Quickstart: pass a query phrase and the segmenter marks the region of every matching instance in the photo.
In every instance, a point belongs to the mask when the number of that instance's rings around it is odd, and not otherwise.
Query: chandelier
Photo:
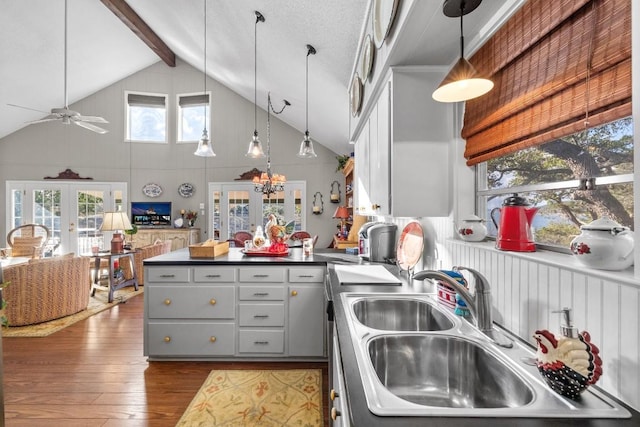
[[[260,174],[262,175],[253,177],[254,190],[269,197],[274,193],[284,191],[284,185],[286,182],[286,176],[278,174],[273,174],[271,169],[270,146],[270,115],[272,112],[277,115],[283,112],[286,107],[292,105],[286,100],[284,100],[284,105],[279,111],[275,111],[271,103],[270,92],[268,92],[267,125],[267,171]]]

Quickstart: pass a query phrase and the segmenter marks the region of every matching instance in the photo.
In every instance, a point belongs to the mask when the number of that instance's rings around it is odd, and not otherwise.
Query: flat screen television
[[[141,227],[168,227],[172,226],[171,212],[172,212],[172,202],[131,202],[131,210],[132,224]]]

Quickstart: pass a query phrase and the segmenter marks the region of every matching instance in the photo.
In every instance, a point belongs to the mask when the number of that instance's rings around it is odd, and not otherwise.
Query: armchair
[[[11,249],[11,256],[16,257],[21,257],[40,258],[51,237],[51,232],[46,226],[39,224],[25,224],[12,229],[7,236],[7,241],[8,245]]]

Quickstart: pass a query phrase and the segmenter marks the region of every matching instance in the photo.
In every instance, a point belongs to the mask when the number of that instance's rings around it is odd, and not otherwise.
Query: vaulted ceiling
[[[260,10],[267,22],[258,24],[257,96],[259,106],[264,106],[268,90],[277,99],[286,99],[293,104],[280,118],[303,133],[305,126],[305,74],[306,44],[313,44],[318,54],[309,58],[309,129],[313,139],[338,153],[351,152],[348,142],[348,88],[361,37],[370,7],[370,0],[207,0],[207,74],[252,102],[254,97],[254,38],[255,10]],[[52,109],[64,105],[64,0],[0,0],[0,51],[3,57],[0,67],[0,139],[24,126],[26,121],[40,119]],[[68,0],[68,85],[69,105],[161,60],[152,50],[99,0]],[[130,6],[179,58],[199,70],[203,70],[204,54],[203,0],[126,0]],[[442,0],[416,0],[424,20],[424,31],[414,43],[397,51],[392,63],[400,65],[451,65],[459,54],[459,26],[442,14]],[[481,37],[486,25],[505,6],[503,1],[487,0],[465,20],[465,38],[470,41]],[[30,109],[12,107],[6,104],[16,104]],[[524,0],[508,0],[513,4]]]

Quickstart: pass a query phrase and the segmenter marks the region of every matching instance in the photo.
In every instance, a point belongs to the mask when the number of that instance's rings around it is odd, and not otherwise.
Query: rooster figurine
[[[584,390],[591,384],[595,384],[602,374],[602,361],[599,355],[599,349],[590,340],[590,336],[588,332],[577,333],[577,329],[571,326],[570,319],[570,309],[565,308],[561,312],[565,313],[565,324],[562,328],[563,336],[557,337],[548,330],[536,330],[533,336],[537,343],[536,364],[539,371],[552,390],[571,399],[577,399]]]

